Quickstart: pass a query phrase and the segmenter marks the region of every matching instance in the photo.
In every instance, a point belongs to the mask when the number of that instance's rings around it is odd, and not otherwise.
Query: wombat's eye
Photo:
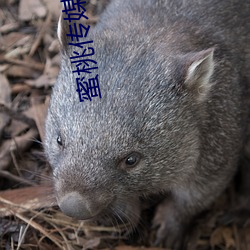
[[[130,154],[129,156],[125,158],[125,164],[129,167],[133,167],[139,163],[140,159],[140,158],[139,154],[135,153]]]
[[[60,135],[59,134],[57,138],[57,142],[61,147],[63,144],[62,139]]]

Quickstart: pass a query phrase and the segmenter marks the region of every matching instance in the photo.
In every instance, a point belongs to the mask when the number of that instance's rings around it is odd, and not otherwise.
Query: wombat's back
[[[222,40],[225,50],[230,50],[230,53],[234,54],[233,58],[243,58],[237,62],[240,63],[247,59],[249,65],[250,55],[250,1],[226,0],[219,1],[215,0],[202,1],[192,0],[138,0],[130,1],[114,0],[102,17],[101,21],[97,26],[97,30],[109,29],[113,32],[123,32],[125,35],[127,30],[133,30],[135,35],[141,32],[145,33],[148,32],[153,36],[159,34],[161,28],[166,32],[172,32],[173,25],[176,25],[176,30],[180,29],[180,32],[194,32],[193,36],[209,35],[208,39],[204,37],[212,46]],[[136,35],[131,38],[136,39]],[[203,41],[203,44],[209,45]],[[119,29],[113,28],[118,26]]]

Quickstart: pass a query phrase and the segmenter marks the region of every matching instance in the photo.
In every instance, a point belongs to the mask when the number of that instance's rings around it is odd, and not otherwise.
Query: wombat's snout
[[[64,213],[69,216],[78,219],[84,220],[89,219],[97,215],[97,211],[100,209],[94,209],[94,210],[90,208],[90,202],[88,201],[81,195],[77,192],[70,192],[65,195],[60,199],[58,200],[58,204],[63,213]]]

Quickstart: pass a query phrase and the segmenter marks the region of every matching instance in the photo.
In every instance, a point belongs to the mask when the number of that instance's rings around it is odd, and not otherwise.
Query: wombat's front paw
[[[183,239],[183,230],[179,228],[174,227],[166,220],[162,220],[160,224],[158,224],[159,227],[157,231],[156,238],[155,242],[154,243],[155,246],[161,246],[166,247],[169,249],[176,250],[180,250],[182,245]],[[155,222],[154,225],[156,225]]]
[[[169,249],[175,250],[179,250],[182,249],[184,232],[186,228],[181,219],[177,217],[178,213],[178,211],[174,210],[173,202],[165,201],[163,203],[158,206],[153,222],[153,226],[158,228],[157,230],[156,239],[154,243],[155,246],[163,246]]]

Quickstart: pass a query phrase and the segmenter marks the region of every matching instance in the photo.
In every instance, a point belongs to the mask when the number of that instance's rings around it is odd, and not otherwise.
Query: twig
[[[27,124],[32,127],[34,127],[36,125],[33,119],[29,118],[23,114],[19,112],[14,111],[9,108],[5,105],[0,103],[0,112],[3,112],[7,114],[12,118],[23,122]]]
[[[51,14],[49,11],[46,19],[43,25],[42,26],[40,31],[36,39],[31,48],[29,55],[30,57],[33,56],[33,55],[37,49],[43,37],[47,31],[49,25],[51,21]]]
[[[7,171],[3,170],[0,170],[0,176],[1,176],[8,179],[13,180],[17,182],[18,182],[30,185],[31,186],[36,186],[38,185],[30,181],[24,179],[20,177],[16,176],[12,174]]]
[[[44,70],[44,65],[40,63],[36,62],[28,62],[12,58],[4,57],[3,60],[8,63],[19,65],[21,65],[35,70],[42,71]]]

